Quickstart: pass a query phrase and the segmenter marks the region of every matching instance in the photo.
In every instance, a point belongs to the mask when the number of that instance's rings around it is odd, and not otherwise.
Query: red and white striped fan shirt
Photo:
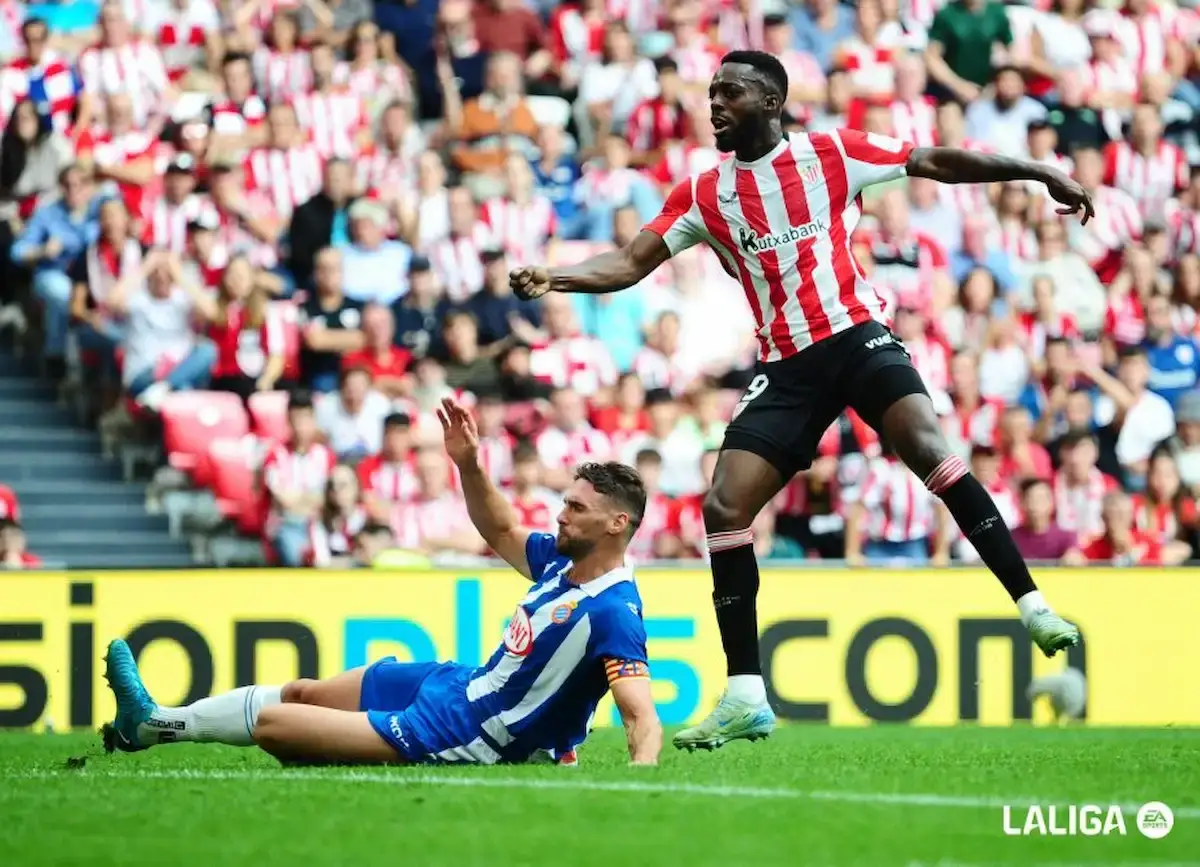
[[[161,54],[169,80],[176,83],[194,68],[202,68],[205,60],[205,46],[210,35],[220,31],[220,15],[211,0],[187,0],[186,8],[180,10],[174,5],[154,4],[157,15],[150,13],[153,19],[147,32],[152,33]]]
[[[588,62],[599,58],[603,52],[605,32],[608,21],[606,17],[590,21],[583,16],[577,3],[567,3],[552,12],[549,21],[549,27],[552,49],[556,60],[566,68],[582,69]]]
[[[956,405],[952,414],[943,419],[943,423],[956,440],[963,443],[995,447],[998,427],[1004,408],[1003,401],[991,398],[982,398],[971,411]]]
[[[857,36],[841,44],[838,49],[838,65],[847,71],[855,89],[865,95],[891,95],[895,87],[895,67],[896,45],[867,44]]]
[[[1039,252],[1039,246],[1035,232],[1019,219],[1015,218],[1005,218],[996,226],[990,246],[997,247],[1019,262],[1032,262],[1037,260]]]
[[[164,248],[176,253],[186,253],[188,236],[187,223],[198,219],[204,214],[210,214],[215,220],[220,218],[207,195],[191,194],[178,204],[171,204],[164,195],[151,200],[144,200],[140,216],[143,227],[143,243],[152,248]]]
[[[824,86],[827,80],[825,73],[817,59],[807,52],[788,49],[777,56],[787,72],[789,82],[793,84],[802,82],[814,86]],[[787,104],[786,109],[794,118],[806,124],[812,115],[812,108],[808,103],[795,102]]]
[[[1094,60],[1088,65],[1078,69],[1078,75],[1088,97],[1100,93],[1112,93],[1137,95],[1139,84],[1134,65],[1122,58],[1118,58],[1113,61],[1104,61]]]
[[[411,191],[415,177],[415,154],[406,148],[390,149],[382,142],[372,141],[358,156],[354,161],[356,169],[358,188],[364,193],[390,203],[402,198]]]
[[[1115,480],[1094,466],[1089,473],[1088,479],[1081,485],[1071,486],[1064,470],[1059,470],[1053,477],[1052,486],[1055,503],[1055,523],[1063,529],[1074,532],[1082,536],[1098,535],[1104,532],[1102,516],[1102,501],[1105,495],[1120,487]]]
[[[716,148],[681,142],[671,142],[666,144],[662,160],[655,167],[651,175],[660,183],[674,185],[716,166],[725,158]]]
[[[943,184],[938,186],[938,197],[942,203],[957,210],[961,216],[991,212],[991,205],[987,195],[987,184]],[[983,153],[994,153],[994,149],[985,143],[969,139],[964,139],[956,146],[962,149],[976,151]]]
[[[413,97],[412,85],[404,69],[397,65],[389,65],[382,62],[369,66],[356,68],[345,62],[341,62],[336,66],[333,80],[338,85],[347,87],[350,91],[368,102],[372,103],[384,97],[409,102]]]
[[[904,345],[923,381],[931,388],[944,391],[949,387],[949,349],[943,342],[927,337],[922,337],[916,340],[906,340]]]
[[[496,435],[480,437],[479,448],[479,456],[480,464],[491,481],[499,487],[503,487],[511,483],[513,474],[513,451],[517,442],[506,430]]]
[[[831,134],[797,135],[784,139],[771,152],[749,164],[733,158],[673,189],[661,214],[645,228],[662,236],[672,256],[702,241],[715,249],[727,273],[739,280],[757,321],[761,359],[768,362],[790,357],[808,346],[873,318],[883,321],[883,305],[874,288],[864,278],[851,252],[850,239],[861,215],[860,194],[864,187],[902,177],[912,145],[892,138],[841,129]]]
[[[309,542],[309,561],[312,566],[320,568],[329,566],[333,557],[347,557],[353,552],[354,538],[366,524],[368,516],[364,508],[356,507],[349,516],[342,518],[335,518],[331,524],[316,519],[310,523]]]
[[[556,219],[554,206],[546,196],[534,195],[526,204],[519,204],[511,199],[493,198],[483,203],[480,212],[482,222],[490,229],[494,242],[499,244],[515,264],[530,264],[540,260],[546,244],[555,231]]]
[[[931,98],[922,97],[911,101],[894,100],[890,106],[893,131],[896,137],[919,147],[933,147],[937,142],[936,121],[936,107]]]
[[[530,360],[531,373],[536,379],[551,383],[555,388],[569,387],[588,398],[601,388],[615,384],[617,377],[616,366],[606,346],[598,339],[584,335],[558,339],[532,349]]]
[[[517,513],[520,526],[538,532],[557,533],[556,520],[562,508],[562,500],[557,494],[547,488],[534,488],[521,497],[511,489],[504,492]]]
[[[1135,201],[1129,194],[1109,186],[1100,186],[1092,194],[1096,216],[1085,225],[1081,225],[1067,234],[1073,249],[1084,257],[1093,268],[1105,264],[1105,260],[1120,252],[1132,241],[1140,239],[1143,231],[1142,217]],[[1101,274],[1102,280],[1107,275]],[[1109,274],[1107,280],[1114,275]]]
[[[904,542],[926,539],[933,535],[936,521],[936,500],[920,480],[902,463],[896,459],[878,458],[869,461],[866,479],[857,494],[857,501],[866,509],[865,535],[875,541]]]
[[[701,34],[696,36],[688,45],[675,48],[671,55],[677,63],[680,77],[684,82],[696,84],[707,84],[715,74],[720,65],[720,61],[724,51],[720,46],[710,41],[708,37]]]
[[[1139,79],[1149,73],[1160,73],[1167,68],[1168,43],[1177,40],[1180,34],[1179,23],[1174,9],[1160,7],[1155,4],[1148,4],[1152,7],[1140,16],[1126,15],[1119,19],[1115,35],[1122,48],[1123,55],[1132,65]]]
[[[1136,290],[1132,289],[1123,296],[1114,298],[1110,296],[1104,319],[1104,333],[1109,336],[1120,346],[1138,346],[1145,338],[1146,333],[1145,310],[1140,295]]]
[[[1079,339],[1081,334],[1074,316],[1067,313],[1058,314],[1056,321],[1047,323],[1038,318],[1036,312],[1026,312],[1019,315],[1017,325],[1021,341],[1034,358],[1043,358],[1047,339],[1052,338]]]
[[[628,547],[631,558],[636,562],[646,562],[655,558],[654,549],[656,539],[662,534],[672,529],[674,508],[673,499],[658,491],[647,498],[643,519]]]
[[[257,268],[274,268],[279,260],[275,245],[262,242],[247,229],[238,217],[226,210],[217,208],[219,222],[218,229],[218,239],[222,246],[232,255],[245,254]],[[264,219],[277,220],[279,216],[271,199],[264,194],[256,192],[246,193],[245,202],[247,209],[252,216]]]
[[[1128,194],[1134,199],[1143,218],[1158,217],[1162,215],[1165,203],[1189,185],[1190,168],[1183,150],[1165,141],[1160,141],[1152,154],[1148,157],[1137,152],[1129,142],[1112,142],[1105,150],[1106,169],[1104,183]]]
[[[59,132],[66,132],[72,124],[71,117],[78,100],[81,86],[70,63],[47,50],[39,67],[34,67],[27,57],[16,58],[0,71],[0,130],[6,125],[18,101],[28,96],[31,76],[42,80],[54,129]]]
[[[165,68],[158,48],[148,41],[133,40],[119,47],[92,46],[82,53],[78,62],[79,75],[85,92],[105,96],[120,93],[128,95],[132,104],[135,122],[141,126],[159,109],[161,100],[169,85]]]
[[[311,145],[302,145],[289,148],[258,148],[250,152],[243,166],[246,190],[260,192],[270,197],[280,218],[287,220],[295,208],[320,191],[322,185],[323,161],[316,148]]]
[[[465,502],[455,494],[448,492],[434,499],[424,500],[402,504],[395,511],[392,524],[399,548],[417,548],[428,540],[448,537],[473,528]]]
[[[154,137],[139,129],[133,129],[115,136],[106,130],[89,133],[80,143],[80,151],[91,150],[93,160],[97,168],[120,167],[144,158],[153,158],[157,155],[158,143]],[[122,197],[131,214],[139,214],[148,188],[137,184],[117,183]]]
[[[289,52],[278,52],[264,46],[256,50],[252,58],[252,62],[258,93],[269,102],[281,101],[286,102],[296,95],[308,92],[312,86],[312,76],[309,52],[299,49]]]
[[[294,451],[290,444],[276,444],[268,452],[262,466],[263,481],[267,489],[285,494],[323,495],[330,475],[337,462],[334,452],[323,444],[315,443],[303,454]],[[277,509],[272,506],[267,526],[267,537],[272,536],[281,517]]]
[[[634,151],[650,151],[663,147],[668,141],[685,139],[688,133],[687,122],[687,115],[681,107],[668,104],[656,97],[637,106],[631,114],[626,127],[627,140]]]
[[[1170,199],[1164,206],[1164,216],[1170,240],[1170,255],[1173,262],[1185,255],[1197,253],[1200,249],[1200,213],[1182,204],[1176,199]]]
[[[586,424],[571,431],[566,431],[554,426],[546,428],[535,438],[534,443],[542,464],[550,469],[563,469],[572,470],[583,462],[609,460],[613,454],[611,443],[607,435]]]
[[[645,345],[634,357],[631,369],[638,377],[647,391],[653,389],[669,389],[672,394],[679,395],[683,393],[695,378],[696,372],[683,363],[679,353],[673,357],[669,357],[657,349]]]
[[[416,498],[421,490],[416,470],[416,452],[408,454],[403,460],[397,462],[389,461],[381,454],[368,457],[359,463],[356,469],[361,491],[365,494],[392,503],[407,502]]]
[[[239,105],[227,99],[218,99],[211,104],[209,109],[211,127],[214,134],[232,136],[242,135],[250,128],[256,127],[265,122],[267,111],[265,102],[258,95],[252,95]]]
[[[484,287],[484,270],[480,254],[492,245],[492,236],[488,227],[482,222],[477,222],[468,236],[449,236],[433,243],[428,250],[428,257],[450,301],[454,303],[461,303]]]
[[[357,137],[369,124],[365,105],[362,98],[346,89],[325,92],[313,91],[297,94],[291,99],[300,127],[308,133],[310,141],[322,159],[334,157],[351,158],[359,152]]]

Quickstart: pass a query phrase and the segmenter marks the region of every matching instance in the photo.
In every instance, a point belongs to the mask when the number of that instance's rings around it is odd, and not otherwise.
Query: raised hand
[[[1090,195],[1077,182],[1061,172],[1053,172],[1045,183],[1050,196],[1063,206],[1055,211],[1060,215],[1069,215],[1081,212],[1081,223],[1086,224],[1094,215],[1094,210]]]
[[[453,462],[461,468],[474,465],[478,459],[479,437],[475,421],[470,412],[450,398],[443,398],[441,407],[436,412],[443,428],[446,451]]]
[[[509,280],[512,291],[522,300],[533,300],[542,296],[550,290],[550,275],[548,269],[541,267],[523,267],[511,270]]]

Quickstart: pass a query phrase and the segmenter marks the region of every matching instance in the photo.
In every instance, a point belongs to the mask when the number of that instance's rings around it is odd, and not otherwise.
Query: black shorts
[[[812,464],[821,437],[847,407],[852,408],[878,432],[884,410],[907,395],[928,393],[903,344],[883,324],[872,321],[849,328],[784,360],[758,364],[756,374],[734,411],[734,418],[727,429],[722,450],[747,450],[769,461],[786,481]]]

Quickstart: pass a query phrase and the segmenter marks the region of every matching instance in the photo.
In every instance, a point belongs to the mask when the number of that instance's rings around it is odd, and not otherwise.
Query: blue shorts
[[[466,694],[466,687],[473,668],[452,663],[400,663],[392,656],[373,663],[364,674],[361,688],[359,708],[366,712],[371,726],[409,763],[427,763],[445,761],[490,761],[491,748],[478,744],[481,735],[478,726],[474,724]]]

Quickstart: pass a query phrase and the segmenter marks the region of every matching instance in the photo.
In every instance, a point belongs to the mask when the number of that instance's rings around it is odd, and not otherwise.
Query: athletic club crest
[[[803,182],[810,186],[815,185],[821,180],[821,170],[819,162],[811,162],[801,165],[799,173]]]
[[[518,606],[505,631],[503,642],[507,652],[520,657],[526,656],[531,652],[533,643],[533,628],[528,614],[523,607]]]

